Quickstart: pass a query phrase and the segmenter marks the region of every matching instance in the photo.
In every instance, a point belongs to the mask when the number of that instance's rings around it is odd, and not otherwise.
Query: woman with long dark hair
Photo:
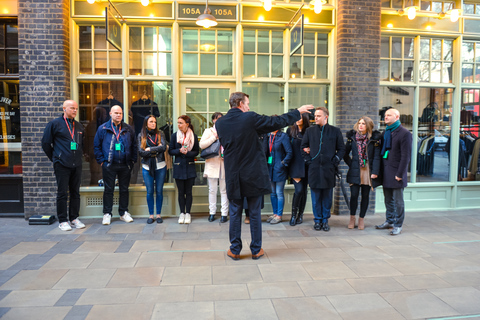
[[[289,166],[289,174],[292,179],[295,189],[292,204],[292,212],[290,221],[290,225],[294,226],[303,222],[303,215],[305,208],[307,199],[308,173],[308,166],[306,165],[301,152],[301,143],[306,129],[310,126],[309,113],[304,113],[296,123],[287,129],[287,134],[290,138],[293,153],[293,157]]]
[[[178,131],[173,134],[170,142],[169,151],[170,155],[175,156],[175,160],[173,164],[173,178],[175,179],[178,190],[178,200],[180,212],[178,223],[183,224],[183,223],[187,224],[191,223],[191,219],[190,212],[193,200],[192,191],[196,176],[196,172],[194,158],[199,154],[199,144],[197,135],[194,133],[194,129],[190,118],[186,115],[181,115],[177,121]]]
[[[346,133],[347,140],[344,161],[349,167],[346,180],[350,185],[351,194],[350,205],[350,220],[348,226],[349,230],[355,227],[356,214],[360,190],[362,195],[358,225],[359,230],[364,230],[364,218],[368,209],[370,188],[371,190],[381,184],[381,179],[379,178],[380,168],[381,135],[379,131],[373,130],[374,124],[371,118],[364,116],[357,121],[352,130]]]
[[[163,201],[163,187],[167,170],[165,160],[166,142],[164,133],[157,128],[157,124],[156,117],[152,115],[148,115],[144,120],[140,134],[138,136],[138,150],[141,157],[143,179],[145,183],[147,195],[146,196],[149,213],[149,217],[146,223],[150,224],[155,221],[154,214],[154,201],[156,205],[156,219],[157,223],[162,223],[161,213]],[[156,196],[156,203],[154,200],[154,192]]]

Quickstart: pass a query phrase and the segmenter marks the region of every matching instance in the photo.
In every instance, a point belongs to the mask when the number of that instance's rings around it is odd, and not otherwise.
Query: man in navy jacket
[[[63,104],[63,115],[49,122],[46,127],[42,139],[42,148],[47,156],[53,163],[57,184],[57,215],[59,222],[59,228],[63,231],[68,231],[72,230],[71,226],[78,228],[83,228],[86,226],[79,220],[80,198],[79,191],[81,180],[83,146],[84,136],[84,129],[82,125],[75,120],[78,109],[78,104],[72,100],[66,100]],[[68,192],[70,192],[69,214],[67,216],[67,206]]]
[[[123,121],[123,111],[121,107],[117,105],[112,107],[110,113],[111,119],[99,127],[94,139],[94,152],[96,160],[102,167],[104,185],[103,206],[103,225],[109,225],[111,221],[113,202],[113,196],[115,185],[115,180],[118,176],[119,194],[119,214],[122,221],[129,222],[133,222],[132,216],[128,213],[129,191],[128,191],[133,164],[137,161],[137,142],[134,129]]]

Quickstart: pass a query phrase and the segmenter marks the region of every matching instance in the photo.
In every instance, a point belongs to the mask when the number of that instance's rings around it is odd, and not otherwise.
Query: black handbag
[[[205,159],[208,159],[219,155],[220,146],[220,142],[218,138],[217,140],[213,142],[210,146],[202,150],[200,156]]]

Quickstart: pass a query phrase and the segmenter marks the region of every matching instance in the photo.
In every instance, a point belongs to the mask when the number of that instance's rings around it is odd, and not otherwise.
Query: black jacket
[[[408,179],[408,167],[411,158],[412,144],[412,135],[409,130],[400,125],[398,128],[391,133],[392,137],[392,145],[389,151],[387,159],[382,158],[382,163],[383,187],[386,188],[403,188],[407,187]],[[401,181],[396,181],[395,176],[403,178]],[[384,139],[382,135],[382,142]]]
[[[289,176],[292,178],[305,178],[307,174],[308,167],[305,162],[301,150],[301,146],[303,135],[300,131],[295,138],[291,136],[291,130],[289,127],[287,130],[287,134],[290,140],[292,146],[293,156],[292,160],[290,161],[289,168]]]
[[[351,184],[360,184],[360,168],[357,143],[355,138],[356,132],[355,130],[351,130],[346,133],[347,142],[345,150],[344,161],[349,167],[347,174],[346,181]],[[379,131],[376,130],[372,132],[372,136],[367,143],[367,159],[369,166],[370,174],[374,174],[378,176],[376,179],[371,179],[371,186],[374,188],[382,184],[382,179],[380,175],[380,169],[381,159],[380,155],[381,149],[381,140],[382,136]],[[350,151],[352,155],[350,156]]]
[[[74,120],[74,139],[77,144],[77,150],[71,150],[71,144],[73,141],[63,115],[51,121],[46,126],[42,139],[42,148],[49,159],[54,163],[58,162],[62,165],[69,168],[74,168],[82,165],[82,159],[84,139],[84,128],[82,124]]]
[[[271,193],[271,189],[264,148],[259,138],[259,135],[268,133],[282,128],[295,122],[301,118],[298,109],[282,115],[272,117],[266,116],[262,116],[254,112],[244,112],[237,108],[231,108],[226,115],[218,119],[215,125],[220,139],[221,144],[224,148],[224,160],[226,177],[227,193],[229,199],[241,199],[244,197],[256,197]]]
[[[160,162],[165,161],[165,156],[164,154],[166,150],[167,146],[165,138],[163,131],[159,130],[160,145],[159,145],[155,147],[150,147],[150,151],[144,151],[146,150],[141,147],[141,133],[139,134],[137,138],[138,142],[137,142],[139,154],[142,159],[141,158],[141,163],[149,165],[149,160],[152,156],[153,157],[157,158],[157,162]]]
[[[191,151],[190,151],[185,154],[181,154],[180,150],[183,146],[177,142],[177,131],[172,136],[169,147],[169,154],[175,156],[175,159],[173,165],[173,178],[175,179],[186,180],[192,178],[196,178],[195,158],[199,152],[199,145],[198,138],[196,134],[194,134],[194,145]]]

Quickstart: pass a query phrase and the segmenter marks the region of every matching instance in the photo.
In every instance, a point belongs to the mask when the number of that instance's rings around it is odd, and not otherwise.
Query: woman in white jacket
[[[213,222],[215,219],[218,185],[220,185],[221,203],[221,222],[223,223],[228,221],[227,217],[228,213],[229,204],[226,192],[225,172],[223,154],[223,148],[221,147],[219,151],[219,155],[205,160],[205,166],[204,177],[208,178],[209,194],[209,209],[210,213],[208,221]],[[208,147],[219,138],[214,125],[213,127],[205,130],[200,141],[200,146],[203,150]],[[212,115],[212,123],[215,124],[216,120],[223,116],[221,112],[217,112]]]

